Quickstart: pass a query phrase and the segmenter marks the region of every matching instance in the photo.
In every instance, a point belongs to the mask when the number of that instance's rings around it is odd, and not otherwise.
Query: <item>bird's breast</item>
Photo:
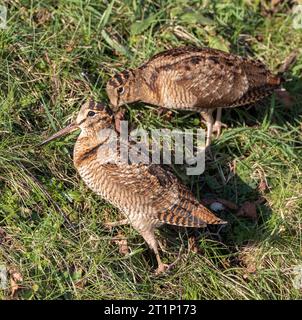
[[[153,212],[153,208],[148,205],[144,200],[141,195],[134,193],[132,189],[127,187],[126,183],[120,183],[120,179],[119,175],[123,174],[117,170],[113,173],[103,161],[102,163],[96,159],[84,164],[76,166],[81,177],[87,186],[94,192],[124,213],[135,226],[136,222],[140,223],[146,220],[148,221],[148,225],[152,224],[157,225],[158,221],[154,217]]]

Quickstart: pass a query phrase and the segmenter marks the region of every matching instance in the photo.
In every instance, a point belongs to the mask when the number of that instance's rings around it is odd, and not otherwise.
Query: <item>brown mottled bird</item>
[[[125,219],[121,221],[110,223],[110,227],[129,223],[141,234],[149,246],[155,252],[158,264],[157,273],[164,272],[167,266],[162,263],[159,255],[157,243],[154,232],[156,228],[164,224],[168,224],[187,227],[204,227],[208,224],[222,224],[227,223],[217,217],[197,200],[188,188],[178,181],[174,175],[159,165],[127,162],[123,161],[120,156],[120,148],[113,148],[114,143],[119,135],[114,128],[114,118],[110,109],[103,104],[90,101],[82,106],[75,121],[43,142],[42,144],[81,128],[81,132],[74,147],[74,165],[82,178],[89,188],[116,207],[125,215]],[[118,146],[125,142],[131,147],[129,141],[123,141],[120,137]]]
[[[134,70],[130,69],[117,74],[107,82],[106,91],[113,106],[117,107],[127,103],[140,101],[169,109],[176,109],[200,112],[207,124],[207,140],[206,145],[210,146],[213,124],[219,136],[221,129],[221,108],[228,108],[246,105],[257,101],[272,93],[274,89],[278,88],[281,82],[281,78],[271,73],[262,62],[214,49],[186,46],[164,51],[154,56],[146,63]],[[215,125],[211,113],[218,107]]]

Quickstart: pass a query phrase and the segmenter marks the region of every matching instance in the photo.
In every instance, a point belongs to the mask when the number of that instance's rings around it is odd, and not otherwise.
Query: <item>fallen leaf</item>
[[[202,198],[204,199],[200,199],[202,200],[200,201],[203,205],[208,206],[212,204],[212,203],[216,201],[214,198]]]
[[[245,269],[246,273],[243,274],[243,278],[246,280],[250,278],[250,275],[252,275],[256,273],[257,269],[256,270],[256,265],[254,264],[249,264]]]
[[[233,160],[233,162],[229,164],[230,172],[233,172],[231,173],[236,174],[236,164],[237,164],[236,160]]]
[[[256,40],[260,42],[263,42],[264,38],[263,35],[259,34],[255,36]]]
[[[280,74],[287,72],[295,63],[296,62],[299,55],[299,51],[300,50],[296,49],[289,54],[278,68],[278,73],[282,73]]]
[[[245,274],[242,275],[244,276],[242,276],[244,280],[248,280],[249,276],[246,272]]]
[[[218,198],[203,198],[201,201],[201,203],[207,206],[211,206],[212,204],[217,203],[217,202],[221,204],[225,207],[231,210],[238,210],[238,206],[236,204],[229,200]]]
[[[23,278],[21,274],[18,272],[14,270],[9,272],[11,273],[10,274],[13,280],[17,282],[23,282]]]
[[[40,8],[35,12],[34,17],[34,21],[39,25],[43,25],[49,21],[51,20],[51,16],[52,16],[50,11],[45,8]]]
[[[195,253],[198,254],[202,255],[203,253],[202,249],[200,247],[198,242],[198,238],[195,236],[190,236],[188,240],[188,249],[189,253],[190,251]]]
[[[266,201],[266,199],[265,198],[260,196],[255,202],[256,205],[260,205],[265,203]]]
[[[281,1],[282,0],[271,0],[271,5],[274,7],[278,5]]]
[[[20,288],[20,284],[23,282],[23,278],[21,274],[15,269],[10,269],[9,271],[10,277],[11,293],[11,297],[14,297],[16,293]]]
[[[75,45],[74,41],[70,41],[65,47],[66,52],[68,53],[74,50],[75,46]]]
[[[11,297],[13,297],[17,294],[16,293],[19,289],[19,285],[11,278],[10,280],[11,292]]]
[[[169,121],[171,121],[173,117],[173,112],[172,111],[168,111],[164,113],[164,118],[163,116],[164,120]]]
[[[127,239],[121,233],[117,233],[119,234],[113,239],[113,243],[117,244],[119,248],[119,253],[122,255],[128,255],[130,251],[128,246]]]
[[[238,206],[233,202],[229,200],[219,198],[215,199],[226,207],[231,210],[238,210]]]
[[[262,192],[265,192],[268,188],[268,187],[266,179],[261,178],[261,180],[258,186],[258,190]]]
[[[186,41],[190,41],[194,43],[196,42],[196,40],[185,28],[180,26],[177,26],[173,28],[172,31],[175,35],[175,36],[181,40]]]
[[[257,271],[256,266],[255,264],[249,264],[246,269],[247,272],[252,274],[256,272]]]
[[[237,216],[240,216],[248,218],[253,220],[257,220],[258,218],[256,206],[254,202],[252,202],[246,201],[240,208],[237,212]]]
[[[4,229],[2,228],[0,228],[0,244],[5,241],[6,235],[6,233]]]
[[[275,91],[277,96],[278,100],[280,100],[285,107],[286,109],[290,109],[293,106],[294,102],[294,98],[290,95],[288,91],[284,89],[280,89]]]

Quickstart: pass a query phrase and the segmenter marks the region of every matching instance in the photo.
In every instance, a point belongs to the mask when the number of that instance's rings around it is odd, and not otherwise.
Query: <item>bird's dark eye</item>
[[[124,87],[119,87],[117,90],[117,91],[120,95],[124,93]]]
[[[89,111],[88,114],[89,117],[93,117],[96,113],[93,111]]]

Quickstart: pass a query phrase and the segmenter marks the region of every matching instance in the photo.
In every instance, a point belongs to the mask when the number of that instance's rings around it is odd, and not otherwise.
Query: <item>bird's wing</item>
[[[103,166],[109,179],[113,179],[123,193],[125,190],[127,194],[135,195],[141,207],[153,217],[164,223],[183,226],[205,226],[207,223],[212,224],[224,223],[205,207],[199,203],[191,192],[185,186],[181,184],[173,174],[162,167],[158,165],[134,164],[116,163],[114,164],[104,164]]]
[[[226,106],[241,98],[248,90],[249,86],[247,77],[241,66],[239,58],[233,56],[209,55],[207,54],[189,58],[185,60],[176,68],[177,72],[174,76],[176,82],[180,89],[192,93],[197,99],[197,104],[204,108],[208,107],[213,108],[215,107]]]

